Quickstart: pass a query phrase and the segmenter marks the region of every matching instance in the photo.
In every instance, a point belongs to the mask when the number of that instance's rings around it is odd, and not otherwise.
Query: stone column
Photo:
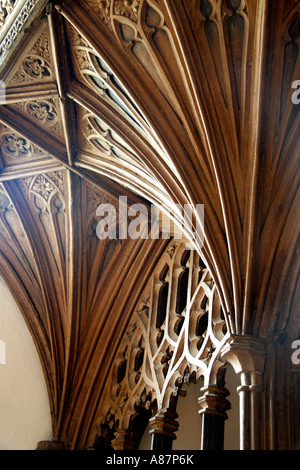
[[[223,450],[224,446],[224,424],[227,417],[226,411],[230,409],[231,406],[229,402],[226,398],[229,394],[228,390],[224,388],[220,388],[215,385],[202,387],[201,391],[205,393],[198,401],[198,402],[202,409],[198,413],[202,415],[202,427],[201,450]]]
[[[178,416],[176,412],[171,410],[159,410],[154,417],[149,420],[150,426],[150,434],[152,435],[151,450],[158,451],[165,451],[172,450],[172,446],[173,442],[176,438],[176,434],[175,434],[178,429],[179,425],[176,419]]]
[[[222,357],[226,359],[233,367],[236,373],[240,376],[241,384],[237,390],[239,394],[240,402],[240,450],[264,450],[264,437],[263,426],[264,424],[261,413],[262,406],[263,376],[265,361],[265,346],[263,342],[256,338],[249,336],[232,336],[222,350]]]

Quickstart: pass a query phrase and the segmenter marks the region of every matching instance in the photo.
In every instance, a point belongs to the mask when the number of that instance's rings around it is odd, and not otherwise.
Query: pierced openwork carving
[[[295,255],[298,251],[299,106],[291,102],[292,82],[299,80],[299,33],[300,3],[295,0],[262,1],[232,0],[66,0],[61,2],[1,0],[0,9],[1,44],[0,60],[7,101],[0,109],[1,180],[0,205],[1,269],[14,289],[42,356],[51,404],[54,438],[63,441],[67,448],[85,448],[95,430],[95,409],[99,409],[99,421],[109,434],[117,428],[121,442],[136,416],[143,411],[147,416],[169,406],[187,384],[205,379],[207,408],[215,399],[216,375],[244,344],[235,338],[262,338],[267,344],[293,336],[300,323],[295,319],[299,268]],[[120,224],[118,209],[100,189],[103,180],[107,189],[118,197],[119,191],[167,210],[173,202],[192,206],[194,220],[196,204],[205,205],[205,243],[197,251],[187,250],[182,242],[171,242],[156,266],[166,240],[98,240],[96,210],[99,204],[112,204],[116,207],[115,225]],[[287,420],[277,420],[268,406],[269,422],[258,436],[250,413],[248,427],[256,441],[269,434],[271,445],[282,440],[275,428],[286,429]],[[259,382],[247,383],[253,371],[246,369],[241,393],[248,393],[252,407]],[[277,372],[267,391],[275,410],[281,399],[272,395]],[[16,56],[6,54],[17,37]],[[183,236],[192,239],[189,227]],[[24,24],[32,19],[31,26],[25,31]],[[18,5],[14,22],[12,7]],[[65,167],[64,173],[51,171]]]
[[[75,72],[79,80],[82,80],[104,99],[118,109],[122,114],[126,113],[127,118],[137,123],[142,119],[143,127],[147,125],[124,87],[108,66],[102,59],[70,25],[68,28],[70,40],[73,46],[72,51],[73,61]]]
[[[104,121],[87,112],[83,113],[82,110],[79,110],[79,117],[81,133],[80,133],[82,149],[91,152],[96,155],[100,155],[103,157],[107,156],[107,162],[114,161],[129,167],[134,166],[136,171],[140,169],[141,161],[138,157],[122,139],[114,132],[107,125]]]
[[[111,425],[120,429],[127,429],[140,404],[144,402],[147,409],[167,409],[170,405],[170,400],[180,392],[184,384],[193,383],[204,377],[206,383],[215,380],[215,369],[225,365],[220,358],[220,350],[227,337],[226,320],[222,310],[216,288],[209,272],[195,251],[187,250],[184,243],[172,241],[157,266],[141,296],[117,353],[106,388],[106,395],[101,404],[102,423],[114,421]]]
[[[9,29],[5,35],[1,43],[0,48],[0,57],[4,58],[14,41],[16,37],[21,31],[26,23],[29,17],[39,0],[26,0],[17,14]],[[21,3],[14,0],[1,0],[0,19],[0,28],[6,26],[5,23],[9,17],[13,17],[14,10],[17,3]]]

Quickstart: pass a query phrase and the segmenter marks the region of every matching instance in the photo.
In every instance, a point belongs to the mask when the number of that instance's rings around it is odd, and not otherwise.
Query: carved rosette
[[[44,26],[43,30],[33,46],[26,54],[23,58],[21,64],[9,81],[10,85],[18,85],[37,82],[53,81],[54,79],[52,71],[52,58],[51,60],[49,33],[47,26]]]
[[[26,102],[13,103],[10,107],[15,110],[23,116],[30,119],[33,123],[41,127],[57,138],[61,141],[63,141],[63,133],[61,127],[61,118],[59,108],[59,104],[56,99],[52,99],[46,100],[29,100]]]
[[[4,133],[2,136],[2,146],[3,155],[8,158],[16,158],[31,157],[33,153],[33,148],[30,142],[29,142],[24,138],[20,136],[15,133],[11,132],[12,133]]]
[[[28,139],[19,134],[8,127],[0,124],[0,144],[2,155],[2,167],[9,165],[19,165],[25,162],[35,161],[44,159],[49,157],[49,154],[45,152],[40,148],[31,143]]]

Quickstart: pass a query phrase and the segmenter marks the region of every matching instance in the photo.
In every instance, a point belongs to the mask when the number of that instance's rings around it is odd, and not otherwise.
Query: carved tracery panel
[[[148,411],[168,409],[172,401],[181,391],[183,385],[197,382],[201,377],[205,384],[217,383],[216,372],[221,367],[225,367],[225,363],[220,357],[220,352],[228,336],[225,316],[222,311],[217,290],[209,271],[195,251],[187,249],[185,244],[180,241],[171,241],[168,247],[158,263],[139,300],[119,347],[107,382],[106,391],[100,404],[100,415],[98,419],[98,432],[105,425],[114,430],[129,429],[134,418],[141,408]]]

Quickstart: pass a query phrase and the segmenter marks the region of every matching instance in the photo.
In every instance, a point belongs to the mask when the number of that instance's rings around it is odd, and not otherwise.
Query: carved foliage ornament
[[[108,25],[111,20],[112,15],[118,15],[126,17],[135,20],[137,19],[138,11],[141,1],[142,0],[103,0],[101,1],[97,0],[93,0],[88,3],[90,3],[94,11],[99,17],[103,21]]]
[[[51,194],[54,190],[53,184],[47,179],[46,179],[44,175],[38,175],[36,179],[34,181],[32,187],[32,191],[36,193],[42,197],[46,202],[48,201]]]
[[[60,198],[64,199],[64,186],[63,171],[57,171],[45,174],[40,174],[34,177],[29,177],[18,180],[18,183],[23,193],[28,200],[31,197],[36,198],[37,195],[41,199],[46,203],[50,202],[57,194]],[[50,212],[50,206],[49,208],[48,212]]]

